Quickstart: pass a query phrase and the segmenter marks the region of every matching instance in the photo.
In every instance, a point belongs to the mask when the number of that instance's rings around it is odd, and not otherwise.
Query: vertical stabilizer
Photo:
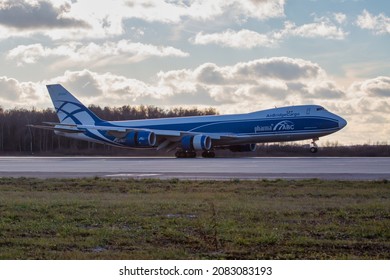
[[[61,124],[77,124],[91,125],[96,124],[102,122],[95,114],[86,107],[60,84],[54,84],[52,85],[47,85],[48,90]]]

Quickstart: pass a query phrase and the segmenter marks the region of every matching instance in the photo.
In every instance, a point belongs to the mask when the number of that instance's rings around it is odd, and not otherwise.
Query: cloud
[[[358,17],[356,21],[357,26],[361,27],[359,28],[370,30],[374,32],[374,34],[380,35],[383,34],[389,34],[390,32],[390,18],[385,16],[383,13],[378,14],[380,15],[375,16],[370,13],[366,10],[363,10],[363,11]]]
[[[232,21],[240,23],[252,18],[260,20],[284,16],[284,8],[285,0],[218,0],[212,1],[200,0],[180,1],[146,0],[132,1],[114,0],[110,1],[108,9],[106,1],[94,1],[92,5],[90,0],[79,0],[75,1],[67,0],[0,0],[0,38],[6,38],[18,36],[27,37],[38,34],[42,34],[55,40],[72,39],[72,40],[90,38],[106,38],[125,34],[124,23],[126,19],[138,19],[149,22],[159,22],[178,25],[183,22],[193,21],[200,22],[213,22],[218,21],[229,25]]]
[[[226,97],[216,96],[239,90],[242,94],[244,88],[253,92],[264,89],[263,93],[267,95],[267,88],[273,97],[276,88],[281,89],[288,90],[291,86],[294,90],[293,82],[312,83],[314,84],[325,77],[325,72],[316,64],[306,60],[283,57],[274,57],[272,58],[255,60],[239,63],[229,66],[219,66],[213,63],[205,63],[192,70],[188,69],[176,70],[165,72],[159,72],[157,76],[159,86],[165,88],[169,88],[174,92],[184,92],[194,94],[200,89],[211,93],[215,97],[217,101],[229,99]],[[315,97],[315,93],[311,93],[311,97]]]
[[[354,95],[355,94],[359,94],[362,96],[380,97],[384,97],[389,98],[390,96],[390,77],[386,76],[380,76],[375,78],[366,80],[362,82],[352,83],[350,91],[352,91]]]
[[[7,108],[11,108],[20,106],[21,107],[26,107],[26,104],[32,105],[37,104],[39,100],[41,100],[37,94],[40,84],[31,82],[19,82],[18,80],[4,76],[0,76],[0,95],[1,107]]]
[[[315,22],[297,26],[294,22],[286,21],[283,29],[273,31],[265,34],[259,33],[255,31],[244,29],[237,31],[230,29],[228,29],[222,32],[212,33],[209,34],[202,32],[197,33],[194,37],[190,38],[190,42],[197,45],[204,45],[213,44],[240,49],[250,49],[256,47],[274,47],[285,39],[289,37],[316,38],[321,38],[335,40],[343,40],[349,34],[339,27],[328,18],[324,17],[315,19]],[[335,14],[335,20],[340,24],[345,21],[346,18],[344,14]]]
[[[325,98],[329,98],[336,99],[343,96],[344,92],[336,87],[334,83],[327,80],[325,71],[316,64],[306,60],[283,57],[273,57],[273,58],[253,60],[228,66],[219,66],[213,63],[205,63],[192,70],[189,69],[165,72],[160,72],[158,75],[159,86],[171,89],[173,95],[178,93],[196,95],[198,91],[208,92],[210,98],[214,99],[225,112],[235,112],[239,109],[245,108],[248,110],[254,110],[270,106],[269,102],[273,102],[271,106],[276,105],[296,104],[301,101],[306,100],[317,100]]]
[[[205,63],[197,68],[194,72],[192,76],[196,79],[195,80],[201,83],[209,85],[221,85],[230,84],[231,82],[229,78],[230,74],[231,74],[230,67],[221,68],[216,65],[217,64],[209,63]]]
[[[348,135],[349,141],[354,141],[358,142],[371,140],[375,142],[380,141],[389,141],[389,134],[388,123],[390,123],[390,76],[379,76],[374,78],[352,83],[348,89],[346,98],[338,102],[339,112],[343,114],[348,121],[348,129],[345,130]]]
[[[280,17],[284,17],[284,10],[285,0],[249,0],[245,1],[236,1],[242,5],[242,10],[246,13],[251,17],[264,20],[265,19]]]
[[[306,60],[283,57],[275,57],[266,59],[259,59],[227,66],[221,66],[211,63],[204,63],[193,69],[181,69],[158,73],[152,84],[107,72],[102,74],[88,70],[76,71],[66,71],[64,75],[38,83],[40,86],[52,83],[62,83],[71,90],[86,98],[89,103],[119,105],[130,102],[139,104],[144,103],[165,105],[178,104],[177,98],[185,103],[188,97],[194,105],[205,106],[212,104],[217,104],[226,112],[244,108],[249,111],[270,106],[270,99],[273,105],[283,105],[296,103],[303,100],[312,100],[324,98],[337,98],[343,94],[332,83],[327,80],[325,71],[316,64]],[[37,105],[36,99],[23,104]],[[15,85],[15,80],[7,80],[7,85]],[[17,97],[15,104],[20,104],[21,99]],[[11,100],[10,95],[6,94],[7,100]],[[36,45],[39,54],[42,50]],[[20,87],[15,92],[21,92]],[[7,93],[14,91],[6,89]],[[10,88],[3,85],[4,89]],[[43,96],[48,95],[42,92]]]
[[[272,57],[274,58],[262,59],[256,60],[245,63],[239,63],[233,67],[236,73],[243,79],[249,78],[253,80],[254,79],[274,78],[279,79],[285,80],[308,79],[315,79],[319,77],[324,71],[316,64],[306,60],[300,59],[296,59],[285,57]]]
[[[138,80],[128,78],[110,73],[98,73],[84,69],[80,71],[67,71],[61,76],[55,77],[49,80],[45,80],[37,82],[21,82],[16,79],[7,77],[0,77],[0,95],[1,107],[6,109],[16,107],[33,108],[51,108],[52,104],[46,89],[45,84],[61,83],[70,91],[76,95],[80,100],[86,104],[92,104],[104,106],[120,106],[128,104],[132,105],[141,104],[156,104],[166,96],[170,94],[165,92],[161,89]],[[150,102],[146,101],[150,98]]]
[[[346,22],[347,20],[347,15],[343,13],[334,13],[333,15],[334,19],[338,24],[342,24]]]
[[[37,62],[40,58],[49,56],[57,52],[59,55],[58,51],[59,50],[55,51],[45,48],[40,44],[33,44],[31,45],[21,45],[15,48],[10,50],[7,55],[7,59],[11,60],[15,60],[17,61],[17,65],[20,66],[24,64],[32,64]]]
[[[123,21],[126,17],[127,7],[123,1],[115,0],[111,0],[107,9],[107,2],[101,1],[94,1],[92,5],[89,0],[18,0],[14,1],[8,0],[0,0],[0,38],[19,37],[30,37],[37,34],[47,36],[54,40],[96,38],[105,38],[123,34],[124,30],[122,25]]]
[[[170,94],[170,92],[166,92],[162,89],[153,85],[148,84],[139,80],[129,78],[119,75],[113,74],[108,72],[102,74],[85,69],[81,71],[67,71],[61,76],[60,76],[44,82],[49,83],[60,83],[79,96],[84,97],[84,101],[88,104],[108,105],[110,106],[130,104],[135,103],[142,104],[144,100],[152,98],[155,103],[156,103],[164,97]]]
[[[322,81],[318,83],[315,83],[309,91],[309,92],[314,98],[319,99],[326,99],[328,100],[341,99],[345,96],[345,92],[339,88],[331,81]]]
[[[81,43],[72,42],[63,44],[57,47],[45,47],[41,44],[21,45],[9,51],[7,55],[7,60],[15,60],[19,66],[26,64],[33,64],[44,58],[51,57],[59,58],[65,60],[69,64],[75,64],[79,65],[84,63],[93,64],[119,64],[142,61],[151,57],[187,57],[189,54],[173,47],[157,46],[139,43],[134,43],[128,40],[121,40],[117,42],[106,42],[98,45],[92,42],[86,45]]]
[[[4,100],[10,101],[17,100],[19,99],[21,90],[20,89],[18,82],[16,79],[4,77],[0,77],[0,81],[1,97]]]
[[[233,48],[248,49],[260,46],[273,46],[275,41],[274,39],[267,35],[258,33],[254,31],[243,29],[239,31],[229,29],[221,33],[204,34],[203,32],[199,32],[196,36],[190,39],[190,42],[197,45],[202,45],[215,44]]]
[[[316,22],[305,24],[300,26],[296,26],[296,24],[292,22],[288,21],[285,22],[284,27],[281,31],[275,33],[273,37],[281,39],[286,37],[290,37],[295,36],[293,37],[314,38],[323,38],[327,39],[340,40],[345,39],[347,33],[341,29],[343,28],[338,27],[334,24],[327,18],[321,18]]]
[[[0,25],[17,30],[36,30],[60,28],[89,28],[89,25],[85,21],[67,16],[71,7],[69,3],[65,2],[59,6],[54,6],[51,2],[47,1],[8,0],[4,0],[0,2]]]
[[[284,8],[285,0],[216,0],[212,1],[202,0],[178,1],[147,1],[125,1],[129,8],[127,18],[139,18],[143,20],[153,22],[155,21],[169,23],[178,23],[185,19],[189,19],[199,21],[210,21],[219,18],[224,18],[228,20],[242,21],[251,18],[262,20],[284,16]]]

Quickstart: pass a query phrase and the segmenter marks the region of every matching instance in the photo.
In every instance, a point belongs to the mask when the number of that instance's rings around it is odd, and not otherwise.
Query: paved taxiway
[[[28,177],[51,178],[89,177],[93,176],[122,178],[120,177],[150,178],[209,179],[259,179],[263,178],[272,179],[280,178],[289,179],[303,179],[308,178],[354,180],[373,180],[390,179],[390,158],[324,158],[320,157],[302,158],[222,158],[206,159],[202,158],[190,159],[162,158],[138,158],[128,157],[124,158],[110,157],[0,157],[0,177]]]

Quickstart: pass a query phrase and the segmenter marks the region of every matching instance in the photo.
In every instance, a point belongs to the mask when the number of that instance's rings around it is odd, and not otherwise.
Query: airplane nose
[[[347,121],[344,119],[340,117],[338,123],[339,123],[339,127],[340,129],[344,128],[347,124]]]

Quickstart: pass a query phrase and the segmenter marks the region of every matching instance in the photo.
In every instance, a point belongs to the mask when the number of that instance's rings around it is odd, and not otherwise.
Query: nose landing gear
[[[317,153],[318,151],[318,147],[316,143],[314,143],[320,139],[318,138],[312,139],[312,142],[310,144],[310,152],[313,153]]]

